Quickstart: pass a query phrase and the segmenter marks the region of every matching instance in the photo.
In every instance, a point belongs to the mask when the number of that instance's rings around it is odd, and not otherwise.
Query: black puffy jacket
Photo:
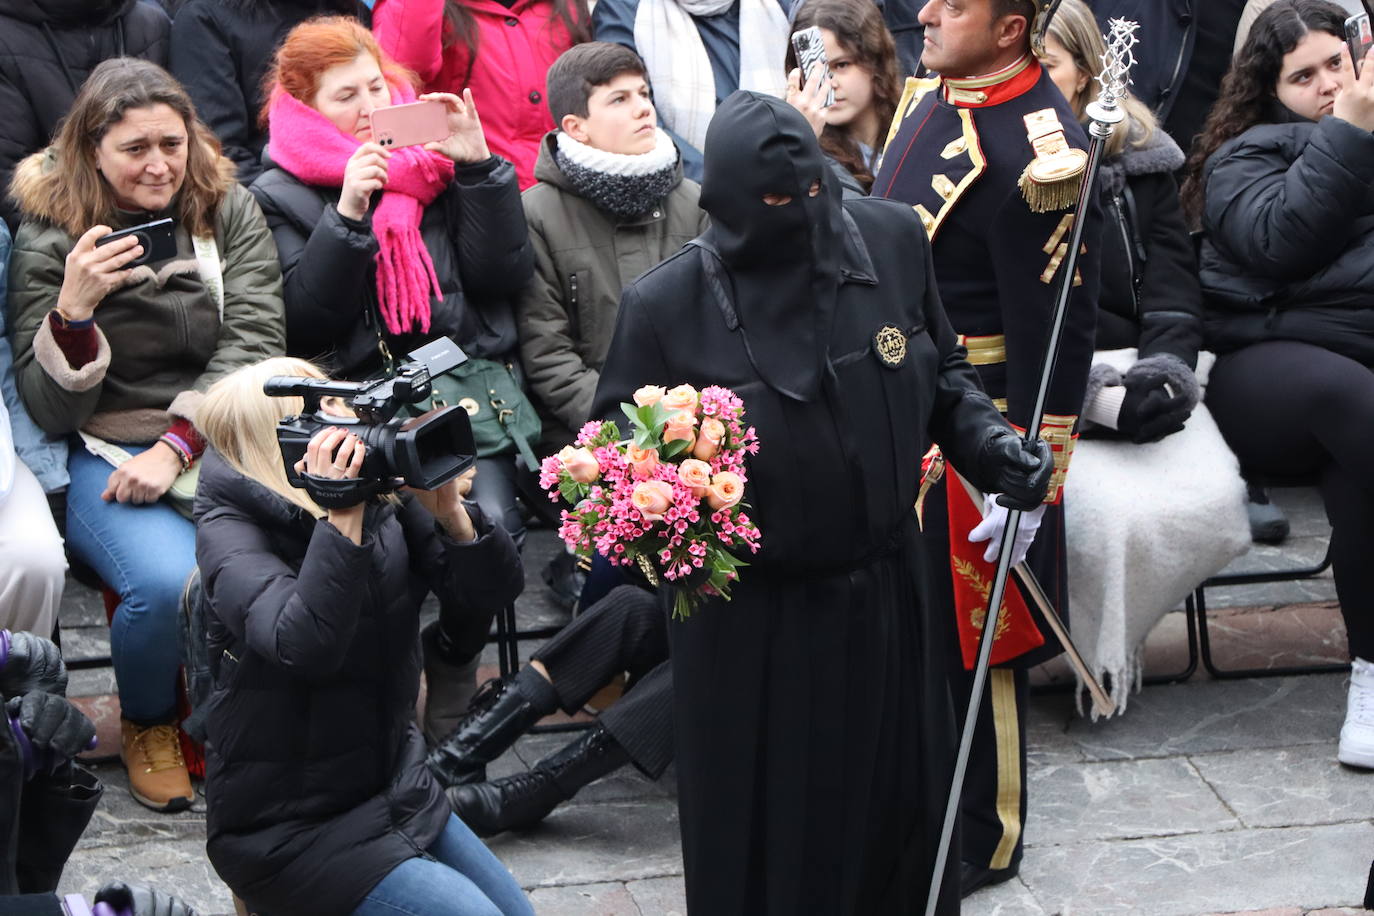
[[[140,0],[0,0],[0,214],[15,233],[21,216],[7,193],[13,170],[20,160],[48,145],[60,119],[66,115],[80,87],[99,62],[115,56],[139,57],[163,65],[167,64],[169,20],[160,6]]]
[[[261,89],[264,76],[272,64],[278,44],[293,27],[309,17],[325,13],[368,14],[367,8],[354,0],[188,0],[179,9],[172,27],[170,69],[194,100],[200,117],[221,140],[225,154],[239,165],[239,180],[247,186],[262,172],[261,155],[267,132],[258,126],[258,116],[263,101]]]
[[[272,163],[265,153],[266,171],[251,185],[276,240],[282,264],[289,354],[323,361],[337,377],[357,378],[380,369],[379,329],[396,358],[437,336],[451,336],[469,356],[498,359],[512,353],[518,344],[512,302],[532,276],[533,258],[514,168],[508,161],[494,156],[482,163],[456,166],[454,182],[425,209],[420,230],[445,297],[433,302],[430,335],[388,335],[377,311],[373,260],[379,246],[371,230],[371,216],[356,222],[337,213],[338,188],[313,188]],[[383,194],[374,194],[371,205],[374,211]]]
[[[428,592],[466,607],[498,607],[514,599],[523,583],[520,561],[509,535],[467,504],[479,538],[462,545],[440,533],[431,515],[409,498],[368,506],[362,546],[232,469],[211,450],[205,456],[197,497],[197,560],[210,606],[206,627],[215,686],[208,708],[207,768],[208,854],[217,872],[242,899],[268,913],[348,914],[389,870],[434,843],[450,814],[444,794],[423,763],[425,746],[413,721],[420,674],[419,605]]]
[[[1099,350],[1138,347],[1141,358],[1168,352],[1194,368],[1202,337],[1201,300],[1194,249],[1182,216],[1178,188],[1172,173],[1183,164],[1184,154],[1166,133],[1157,130],[1143,148],[1128,144],[1123,153],[1104,163],[1099,176],[1103,218],[1099,303],[1095,348]]]
[[[1329,115],[1320,121],[1258,125],[1221,146],[1204,165],[1204,238],[1200,259],[1207,345],[1221,354],[1264,340],[1293,340],[1315,344],[1374,367],[1374,198],[1374,134]]]

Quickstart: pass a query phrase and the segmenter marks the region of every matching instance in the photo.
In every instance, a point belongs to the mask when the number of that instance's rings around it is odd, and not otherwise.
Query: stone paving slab
[[[1344,766],[1336,761],[1337,741],[1332,740],[1323,744],[1294,748],[1231,752],[1192,756],[1191,763],[1230,810],[1248,827],[1269,827],[1324,824],[1354,821],[1374,821],[1374,773]],[[1374,847],[1368,853],[1374,858]]]
[[[686,916],[687,911],[684,882],[681,876],[632,881],[626,885],[639,908],[643,916]]]
[[[536,889],[529,894],[529,898],[537,914],[541,916],[642,916],[643,911],[625,884],[621,883],[603,883],[601,884],[576,885]]]
[[[226,916],[233,913],[232,895],[219,879],[205,855],[203,828],[200,836],[174,839],[144,839],[113,845],[87,846],[84,840],[70,859],[59,887],[59,894],[80,893],[90,898],[101,885],[114,880],[145,884],[173,892],[195,908],[203,916]]]
[[[1083,914],[1148,913],[1152,916],[1180,916],[1261,908],[1279,901],[1305,909],[1356,905],[1362,899],[1374,838],[1374,823],[1248,830],[1113,842],[1085,842],[1028,849],[1020,874],[1045,910],[1071,916]]]
[[[967,916],[1050,916],[1039,903],[1024,882],[1018,877],[999,885],[986,888],[977,892],[964,900],[961,912]]]
[[[541,824],[529,830],[502,834],[488,841],[488,845],[526,888],[634,880],[680,875],[682,870],[676,800],[662,799],[584,804],[575,801],[560,807]]]
[[[1148,687],[1131,699],[1127,715],[1096,723],[1076,718],[1067,728],[1067,737],[1080,748],[1088,759],[1101,760],[1156,757],[1258,748],[1283,747],[1325,743],[1338,734],[1344,719],[1347,676],[1335,674],[1219,682],[1201,681],[1179,686]]]
[[[1241,828],[1242,824],[1222,803],[1214,791],[1185,757],[1084,763],[1038,767],[1028,772],[1029,811],[1026,826],[1026,844],[1033,846],[1069,844],[1086,841],[1172,835]]]

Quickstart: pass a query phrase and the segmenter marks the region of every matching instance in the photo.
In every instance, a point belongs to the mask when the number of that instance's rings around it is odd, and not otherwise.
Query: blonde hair
[[[95,151],[111,127],[123,121],[128,111],[166,104],[183,120],[187,131],[187,165],[173,205],[179,221],[193,237],[211,235],[218,207],[234,184],[237,168],[233,161],[222,155],[219,140],[197,117],[194,105],[182,85],[161,67],[145,60],[124,57],[105,60],[91,72],[56,131],[50,146],[24,159],[15,172],[9,192],[26,216],[43,220],[78,238],[96,224],[114,225],[117,208],[114,193],[96,166]]]
[[[1075,116],[1082,122],[1087,104],[1097,99],[1101,88],[1096,80],[1106,48],[1093,13],[1083,0],[1063,0],[1048,26],[1048,34],[1056,39],[1070,55],[1076,68],[1089,77],[1086,86],[1073,103]],[[1157,119],[1146,105],[1128,92],[1124,101],[1125,121],[1114,131],[1103,152],[1106,159],[1121,155],[1129,139],[1136,148],[1147,145],[1158,129]]]
[[[281,419],[303,411],[303,399],[299,397],[272,397],[263,393],[263,384],[272,376],[292,376],[322,379],[328,377],[318,367],[307,361],[290,357],[273,357],[239,369],[222,378],[211,386],[197,412],[197,428],[229,466],[317,518],[325,517],[325,511],[307,495],[305,490],[291,486],[285,473],[282,454],[276,437],[276,425]]]

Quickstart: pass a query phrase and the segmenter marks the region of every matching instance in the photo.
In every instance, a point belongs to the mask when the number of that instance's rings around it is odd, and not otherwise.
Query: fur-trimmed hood
[[[1136,145],[1136,137],[1132,136],[1121,154],[1103,163],[1101,169],[1101,181],[1104,191],[1112,193],[1118,192],[1128,178],[1141,175],[1173,173],[1183,166],[1186,158],[1180,147],[1162,128],[1157,127],[1143,145]]]

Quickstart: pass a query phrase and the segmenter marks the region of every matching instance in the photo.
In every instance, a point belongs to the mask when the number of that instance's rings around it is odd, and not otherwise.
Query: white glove
[[[996,494],[987,494],[984,498],[983,520],[968,534],[968,542],[973,543],[988,541],[984,555],[984,561],[995,562],[998,558],[1007,516],[1009,510],[996,503]],[[1013,546],[1012,565],[1017,565],[1024,560],[1042,521],[1046,506],[1042,504],[1035,509],[1022,513]]]

